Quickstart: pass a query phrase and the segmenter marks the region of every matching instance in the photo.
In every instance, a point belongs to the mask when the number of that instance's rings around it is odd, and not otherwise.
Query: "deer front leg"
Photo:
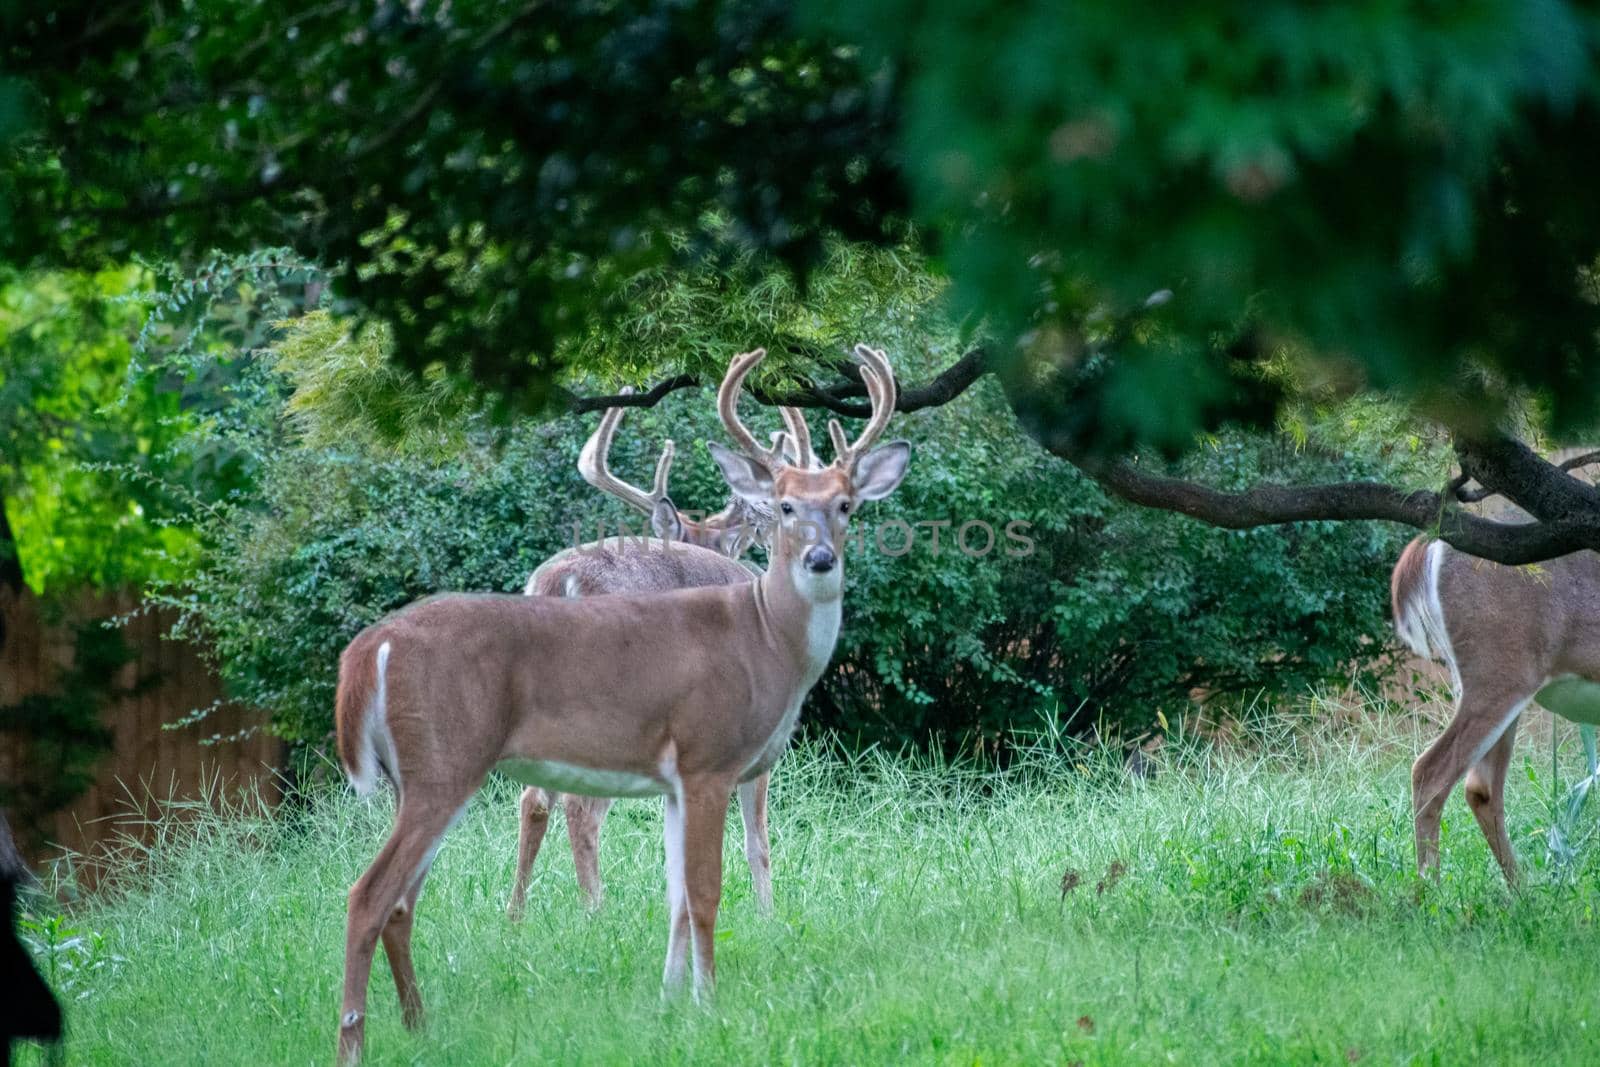
[[[1457,713],[1443,734],[1415,762],[1412,773],[1412,791],[1416,852],[1419,875],[1438,870],[1439,826],[1443,806],[1455,784],[1495,745],[1531,699],[1532,686],[1502,686],[1466,688],[1458,704]]]
[[[573,855],[577,879],[588,906],[592,909],[598,909],[602,903],[603,893],[598,864],[598,855],[601,826],[613,800],[609,798],[588,797],[568,794],[564,804],[568,835]]]
[[[1481,760],[1468,773],[1465,786],[1466,799],[1501,868],[1508,885],[1515,888],[1517,881],[1516,859],[1505,824],[1504,807],[1504,786],[1513,750],[1516,725],[1515,719]]]
[[[520,922],[524,915],[526,895],[531,876],[531,871],[546,832],[550,813],[557,795],[537,787],[524,787],[519,802],[519,829],[517,862],[514,883],[507,909],[507,917],[514,922]]]
[[[716,919],[722,888],[722,851],[727,809],[733,783],[720,780],[684,781],[682,809],[683,871],[694,960],[693,990],[696,1001],[703,1001],[714,992],[715,978],[714,949]]]
[[[758,911],[764,916],[771,916],[773,909],[767,813],[769,774],[763,774],[757,778],[738,787],[738,795],[745,836],[745,854],[751,873]]]
[[[682,801],[677,795],[668,794],[664,808],[665,871],[667,887],[667,910],[669,925],[669,938],[663,977],[664,994],[671,994],[681,987],[685,969],[689,936],[689,919],[685,881],[685,844]]]

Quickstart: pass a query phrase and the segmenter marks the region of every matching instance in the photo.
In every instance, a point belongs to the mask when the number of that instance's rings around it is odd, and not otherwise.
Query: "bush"
[[[919,446],[911,478],[871,519],[896,516],[909,523],[935,518],[1026,521],[1031,555],[916,552],[893,560],[873,553],[854,566],[839,652],[813,697],[814,718],[852,740],[925,743],[930,737],[1002,747],[1008,731],[1042,726],[1042,716],[1075,733],[1097,724],[1132,734],[1190,707],[1194,698],[1295,692],[1310,684],[1378,670],[1387,646],[1387,572],[1406,536],[1395,528],[1373,524],[1315,523],[1230,532],[1109,499],[1094,482],[1022,437],[994,397],[982,396],[917,421]],[[1259,479],[1340,478],[1368,475],[1370,465],[1291,450],[1275,438],[1239,434],[1208,444],[1183,465],[1183,473],[1235,488]]]
[[[1077,731],[1100,719],[1133,730],[1187,706],[1193,695],[1293,690],[1371,662],[1384,647],[1386,576],[1401,537],[1384,526],[1330,523],[1232,533],[1110,501],[1098,487],[1021,435],[991,382],[950,405],[898,418],[893,430],[916,446],[911,473],[898,493],[859,517],[869,550],[880,529],[891,552],[905,539],[900,526],[947,520],[936,555],[925,524],[907,554],[852,552],[844,629],[832,666],[813,694],[806,721],[854,744],[955,744],[1037,726],[1045,713]],[[513,428],[499,440],[463,444],[442,456],[393,455],[369,447],[281,446],[263,456],[256,497],[210,513],[205,564],[178,601],[186,609],[183,631],[207,640],[234,696],[269,712],[274,730],[295,741],[318,743],[329,735],[338,653],[361,628],[418,596],[445,589],[517,591],[538,562],[572,542],[575,521],[592,538],[597,525],[639,520],[580,482],[574,459],[594,420],[565,418]],[[614,467],[644,482],[663,437],[680,443],[672,490],[681,507],[718,507],[726,494],[701,442],[723,437],[706,393],[679,393],[655,409],[631,413],[614,451]],[[1189,470],[1224,484],[1274,476],[1344,477],[1364,473],[1361,463],[1291,450],[1275,439],[1239,436],[1213,442],[1189,462]],[[957,527],[975,519],[994,528],[997,546],[981,557],[950,549]],[[1033,552],[1019,556],[1005,525],[1020,520]],[[967,543],[981,549],[984,537],[973,527]]]

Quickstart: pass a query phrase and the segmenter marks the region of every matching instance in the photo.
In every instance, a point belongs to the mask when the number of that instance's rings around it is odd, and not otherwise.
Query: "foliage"
[[[307,273],[305,266],[271,250],[242,257],[213,258],[191,273],[133,267],[96,273],[31,273],[0,281],[0,645],[6,638],[5,594],[26,582],[51,611],[82,587],[121,588],[155,581],[180,582],[196,561],[197,537],[182,520],[203,502],[225,498],[241,488],[249,474],[240,449],[208,429],[220,420],[236,426],[250,397],[241,374],[266,322],[288,313]],[[105,704],[124,693],[116,678],[125,656],[119,635],[95,619],[76,627],[73,660],[56,687],[0,710],[0,732],[12,739],[20,770],[0,795],[32,832],[45,815],[66,805],[92,783],[94,763],[111,742],[100,715]]]
[[[140,251],[192,261],[207,250],[283,244],[339,270],[336,286],[395,329],[398,359],[415,370],[440,365],[541,400],[563,370],[592,370],[564,347],[627,315],[627,285],[643,267],[735,259],[743,247],[775,251],[790,265],[817,264],[827,232],[894,245],[908,220],[956,283],[960,308],[991,319],[1004,347],[1045,365],[1077,360],[1085,321],[1135,308],[1152,290],[1173,289],[1160,329],[1133,337],[1100,389],[1057,379],[1040,411],[1105,450],[1140,440],[1181,448],[1197,429],[1231,416],[1270,421],[1276,399],[1252,367],[1290,343],[1340,372],[1351,388],[1398,386],[1428,398],[1460,387],[1463,367],[1489,368],[1452,417],[1486,422],[1521,387],[1540,389],[1558,430],[1593,412],[1597,203],[1588,193],[1600,154],[1600,21],[1571,0],[1490,0],[1472,5],[1183,4],[1130,12],[1125,4],[1024,2],[978,15],[959,3],[746,0],[684,5],[625,0],[591,4],[326,4],[307,9],[199,0],[170,12],[145,5],[0,5],[0,262],[93,265]]]
[[[152,378],[127,379],[131,349],[147,308],[140,296],[146,280],[141,272],[124,270],[95,275],[39,275],[0,284],[0,502],[16,540],[24,576],[35,591],[88,584],[108,588],[174,573],[193,543],[184,535],[155,521],[167,508],[159,484],[179,484],[184,476],[169,460],[168,450],[181,434],[179,396]],[[106,469],[112,465],[129,474],[125,479]]]
[[[139,253],[185,259],[210,250],[289,244],[306,257],[347,267],[335,284],[391,324],[400,358],[415,369],[440,360],[492,384],[549,385],[559,340],[580,335],[603,318],[619,287],[639,270],[674,258],[671,234],[687,234],[689,259],[724,244],[701,220],[713,210],[738,222],[738,240],[776,249],[797,261],[816,255],[823,229],[876,234],[873,204],[897,195],[885,160],[863,152],[883,119],[883,96],[864,84],[849,53],[793,37],[777,1],[685,5],[633,0],[592,4],[531,4],[514,9],[486,0],[439,5],[327,4],[305,9],[203,0],[168,14],[140,5],[59,4],[46,12],[0,4],[0,71],[22,97],[25,126],[0,145],[0,262],[87,261]]]
[[[1095,483],[1064,462],[1044,456],[1021,439],[989,386],[972,399],[906,420],[917,446],[912,475],[895,496],[858,522],[949,520],[938,556],[920,529],[918,550],[894,559],[874,551],[851,563],[851,591],[839,650],[814,699],[819,722],[865,741],[920,742],[929,734],[1005,747],[1014,731],[1052,713],[1074,732],[1095,727],[1134,734],[1188,710],[1197,696],[1212,700],[1297,691],[1310,684],[1375,671],[1387,646],[1387,570],[1404,539],[1393,527],[1321,523],[1227,532],[1109,499]],[[1177,471],[1223,486],[1327,477],[1361,477],[1383,469],[1382,462],[1293,450],[1284,441],[1256,434],[1230,434],[1199,449]],[[951,544],[964,523],[983,520],[996,531],[995,550],[978,557]],[[1013,519],[1023,521],[1031,553],[1002,532]],[[988,544],[982,528],[971,527],[967,541],[975,554]],[[905,538],[889,533],[891,550]]]
[[[862,743],[959,744],[974,736],[993,740],[1055,708],[1075,731],[1100,720],[1134,730],[1186,707],[1197,689],[1214,696],[1293,688],[1346,673],[1384,648],[1386,573],[1399,541],[1387,530],[1330,525],[1226,534],[1110,502],[1092,482],[1022,439],[992,381],[950,405],[901,418],[896,427],[916,448],[912,474],[898,494],[857,518],[865,551],[852,553],[845,625],[834,664],[813,698],[808,721]],[[202,512],[206,561],[181,590],[168,590],[187,615],[181,631],[209,644],[234,696],[271,712],[275,730],[315,744],[329,731],[338,652],[362,627],[420,595],[448,589],[518,591],[536,564],[561,547],[640,520],[581,483],[573,461],[593,421],[571,417],[490,432],[471,411],[443,438],[412,416],[435,408],[426,394],[409,410],[366,411],[358,399],[383,388],[382,340],[346,332],[331,318],[314,314],[289,325],[262,371],[280,376],[296,421],[288,434],[254,444],[260,473],[255,494]],[[703,395],[674,394],[657,408],[631,413],[614,452],[617,470],[644,472],[668,435],[680,442],[673,493],[680,502],[712,511],[726,494],[700,442],[721,438],[720,425]],[[1366,473],[1371,464],[1291,450],[1267,438],[1233,436],[1221,440],[1193,464],[1219,480]],[[947,361],[959,338],[939,324],[937,292],[913,290],[879,304],[877,318],[850,336],[889,335],[905,374]],[[371,430],[372,417],[412,427],[414,448],[385,449]],[[910,552],[898,554],[911,526],[947,520],[936,555],[928,526],[919,526]],[[766,315],[801,306],[793,296],[759,306]],[[822,323],[818,337],[837,329],[824,312],[788,326]],[[731,316],[749,314],[751,301],[716,304]],[[993,531],[994,548],[985,552],[982,528],[958,529],[973,520]],[[1016,520],[1033,553],[1005,531]],[[265,424],[282,429],[270,404],[260,412]],[[700,328],[712,330],[725,319],[707,314]],[[957,550],[958,531],[975,553]]]
[[[718,997],[704,1010],[662,1010],[659,981],[665,929],[660,803],[622,801],[611,811],[600,856],[609,900],[598,915],[583,909],[560,831],[547,837],[524,923],[508,926],[502,910],[514,867],[516,792],[504,785],[484,790],[445,839],[418,906],[414,951],[430,1024],[405,1032],[381,952],[375,960],[368,1019],[369,1063],[940,1063],[1577,1063],[1593,1059],[1593,1003],[1581,991],[1600,965],[1600,944],[1587,935],[1600,880],[1600,857],[1589,851],[1570,884],[1538,866],[1541,849],[1523,847],[1528,890],[1509,895],[1459,791],[1445,813],[1442,881],[1418,882],[1412,864],[1408,761],[1423,740],[1410,707],[1373,705],[1315,711],[1309,731],[1275,736],[1260,750],[1168,744],[1152,778],[1128,781],[1115,751],[1043,746],[999,774],[928,759],[853,758],[805,745],[778,765],[771,804],[776,920],[760,919],[730,823],[717,935]],[[129,849],[123,893],[97,894],[71,915],[81,935],[97,931],[104,967],[77,972],[67,1050],[73,1064],[212,1064],[226,1047],[270,1063],[325,1062],[333,1053],[347,891],[391,829],[392,805],[326,791],[292,824],[256,808],[224,815],[184,812],[157,827],[157,845]],[[1506,819],[1513,841],[1533,842],[1548,816],[1526,771],[1542,775],[1548,756],[1523,742],[1510,777]]]
[[[239,421],[225,409],[250,399],[238,380],[270,323],[297,309],[310,268],[280,249],[233,257],[214,257],[186,272],[171,267],[125,268],[92,274],[36,273],[13,276],[0,283],[0,503],[17,543],[25,577],[36,594],[84,587],[115,588],[178,577],[192,560],[194,537],[178,520],[197,502],[222,498],[248,480],[239,451],[200,431],[217,420]]]
[[[1133,308],[1158,288],[1175,290],[1161,317],[1170,329],[1114,370],[1133,386],[1105,392],[1146,436],[1182,442],[1228,383],[1231,365],[1211,358],[1214,339],[1254,332],[1270,348],[1292,338],[1335,366],[1353,364],[1372,386],[1438,389],[1464,365],[1492,366],[1501,383],[1548,387],[1558,425],[1587,424],[1600,392],[1589,365],[1599,318],[1591,283],[1600,223],[1589,188],[1600,155],[1600,24],[1581,3],[1487,2],[1466,9],[1395,5],[1183,4],[1145,20],[1122,4],[1029,2],[974,16],[960,4],[819,2],[812,20],[900,74],[903,160],[916,218],[940,224],[945,258],[965,305],[1020,323],[1044,310],[1041,323],[1065,325],[1094,307]],[[1047,328],[1038,340],[1044,356],[1056,354]]]

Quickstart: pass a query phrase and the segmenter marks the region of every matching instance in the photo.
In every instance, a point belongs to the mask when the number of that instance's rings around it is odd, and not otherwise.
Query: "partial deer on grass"
[[[1449,668],[1456,704],[1454,717],[1442,735],[1415,762],[1411,776],[1417,867],[1423,874],[1437,867],[1441,813],[1451,789],[1465,776],[1465,797],[1509,884],[1517,882],[1516,861],[1504,819],[1504,789],[1518,718],[1531,701],[1576,723],[1600,724],[1600,556],[1584,551],[1528,567],[1508,567],[1466,555],[1441,542],[1419,537],[1407,545],[1392,573],[1391,588],[1395,627],[1403,642],[1419,655],[1441,661]]]
[[[609,452],[625,409],[608,409],[580,454],[579,471],[586,481],[647,517],[658,541],[683,545],[669,552],[661,545],[621,536],[563,550],[537,568],[524,587],[527,595],[578,597],[651,592],[753,581],[759,572],[736,561],[751,544],[766,545],[774,516],[734,495],[724,510],[699,520],[678,510],[667,491],[675,444],[667,440],[658,461],[649,493],[615,476],[609,468]],[[521,793],[516,874],[507,911],[514,921],[522,918],[531,872],[556,804],[562,805],[579,887],[590,907],[598,907],[603,896],[598,863],[600,830],[614,798],[560,793],[529,785]],[[738,787],[747,858],[759,910],[770,914],[772,903],[767,807],[769,774],[764,773]],[[797,409],[781,408],[790,436],[777,435],[776,448],[794,439],[794,424],[805,422]]]
[[[358,1059],[363,1047],[367,989],[374,952],[381,937],[408,1027],[420,1023],[423,1008],[409,953],[417,896],[444,835],[492,768],[542,788],[604,796],[663,796],[669,931],[663,984],[681,986],[692,945],[695,997],[714,987],[714,926],[721,895],[721,853],[726,809],[736,787],[767,772],[789,744],[804,698],[831,658],[842,617],[844,529],[860,504],[888,496],[905,476],[911,447],[897,441],[868,452],[893,415],[896,388],[887,361],[876,351],[863,370],[873,414],[854,444],[830,421],[836,460],[826,468],[812,465],[809,435],[798,425],[794,465],[759,447],[732,410],[739,386],[765,351],[736,356],[722,384],[718,402],[745,454],[710,445],[727,484],[745,501],[776,514],[768,571],[751,582],[647,594],[578,598],[452,593],[426,598],[365,629],[343,651],[335,706],[340,761],[358,793],[370,793],[383,774],[399,794],[394,830],[350,893],[338,1052],[346,1063]]]

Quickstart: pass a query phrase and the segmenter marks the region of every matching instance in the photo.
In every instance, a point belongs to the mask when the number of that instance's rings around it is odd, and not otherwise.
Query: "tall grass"
[[[666,932],[659,803],[619,802],[608,821],[601,857],[608,902],[598,915],[582,909],[559,827],[548,837],[524,923],[511,926],[503,915],[515,844],[515,790],[501,782],[484,789],[443,848],[419,905],[415,957],[431,1021],[419,1035],[405,1033],[381,953],[374,969],[368,1028],[369,1063],[878,1063],[901,1058],[933,1063],[1334,1063],[1595,1062],[1598,866],[1589,858],[1556,878],[1537,844],[1551,817],[1548,750],[1523,746],[1513,771],[1508,816],[1527,874],[1522,892],[1508,892],[1460,798],[1447,808],[1440,882],[1419,882],[1413,873],[1407,767],[1426,731],[1383,708],[1325,706],[1245,720],[1226,745],[1179,735],[1161,749],[1150,778],[1128,776],[1118,755],[1042,736],[1003,771],[875,754],[850,759],[813,742],[789,754],[774,777],[772,815],[777,918],[761,920],[731,831],[718,940],[720,991],[710,1007],[660,1000],[659,979]],[[61,950],[71,1063],[325,1063],[331,1059],[339,998],[345,895],[390,828],[390,801],[327,793],[294,818],[248,810],[175,822],[120,882],[62,919],[79,945]]]

